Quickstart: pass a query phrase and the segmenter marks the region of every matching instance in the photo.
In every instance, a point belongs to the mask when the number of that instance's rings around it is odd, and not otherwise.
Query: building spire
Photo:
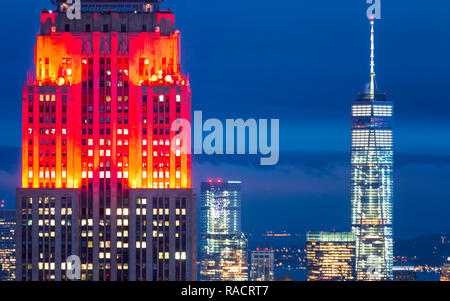
[[[370,17],[371,33],[371,42],[370,69],[370,95],[371,99],[374,99],[375,93],[376,84],[375,73],[375,50],[374,29],[374,21],[375,17],[373,15]]]

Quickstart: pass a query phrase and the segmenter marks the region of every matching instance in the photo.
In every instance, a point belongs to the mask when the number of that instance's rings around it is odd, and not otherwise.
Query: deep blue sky
[[[255,0],[240,1],[166,0],[163,7],[169,7],[175,12],[177,26],[182,32],[183,70],[190,73],[193,93],[193,110],[202,110],[205,118],[279,118],[281,126],[281,160],[278,166],[265,168],[255,165],[246,157],[194,157],[194,183],[198,187],[200,181],[212,177],[244,181],[243,222],[245,231],[262,231],[268,229],[297,231],[334,229],[344,231],[349,229],[349,188],[350,104],[365,87],[369,76],[369,28],[365,15],[366,7],[365,0],[323,1],[287,0],[283,1]],[[376,69],[379,88],[395,103],[395,147],[396,157],[395,180],[395,236],[404,237],[433,233],[450,232],[450,91],[450,2],[442,0],[427,2],[416,0],[382,1],[382,20],[376,23]],[[20,6],[14,1],[2,3],[0,25],[3,45],[0,49],[2,72],[0,76],[2,114],[0,136],[0,197],[14,203],[14,187],[18,187],[21,89],[33,58],[35,36],[39,29],[39,14],[42,7],[52,8],[49,0],[22,0]]]

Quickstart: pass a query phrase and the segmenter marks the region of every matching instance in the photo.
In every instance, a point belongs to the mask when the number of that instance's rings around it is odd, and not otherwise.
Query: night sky
[[[193,97],[193,110],[202,110],[205,118],[256,118],[280,118],[280,163],[274,167],[258,166],[259,157],[237,156],[194,156],[193,182],[198,189],[200,182],[211,177],[243,181],[243,231],[287,230],[300,233],[309,230],[326,230],[349,231],[350,224],[350,104],[365,87],[369,79],[369,25],[365,14],[367,5],[365,0],[334,1],[288,0],[283,1],[255,0],[240,1],[166,0],[163,7],[175,11],[177,28],[181,30],[183,70],[190,74]],[[450,2],[442,0],[427,2],[416,0],[382,1],[382,20],[376,22],[376,67],[378,87],[395,103],[395,207],[394,235],[403,238],[450,231]],[[2,71],[0,76],[2,113],[0,135],[0,197],[14,207],[15,187],[19,187],[21,90],[33,61],[35,37],[39,30],[40,12],[43,7],[52,8],[49,0],[21,0],[20,5],[15,1],[3,1],[0,20],[2,46],[0,52]]]

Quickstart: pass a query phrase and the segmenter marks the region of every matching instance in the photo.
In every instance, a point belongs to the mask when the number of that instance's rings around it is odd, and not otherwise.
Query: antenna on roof
[[[371,99],[374,99],[375,95],[376,84],[375,63],[375,47],[374,28],[374,24],[375,16],[371,14],[370,18],[371,32],[371,36],[370,41],[371,39],[370,56],[370,88],[369,92]]]

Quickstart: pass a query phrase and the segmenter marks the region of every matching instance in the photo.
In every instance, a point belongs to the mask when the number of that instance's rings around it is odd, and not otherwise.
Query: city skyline
[[[349,162],[350,129],[348,123],[350,101],[357,92],[364,90],[368,71],[365,2],[343,8],[331,1],[320,7],[310,2],[300,12],[302,17],[295,22],[290,11],[286,17],[292,25],[289,33],[301,38],[321,51],[316,54],[310,51],[311,47],[302,47],[299,42],[290,45],[300,54],[292,63],[294,68],[274,64],[276,56],[281,54],[281,49],[273,46],[261,51],[258,59],[266,58],[264,70],[249,61],[245,64],[265,76],[261,78],[267,88],[265,93],[247,88],[255,85],[252,79],[236,71],[240,84],[233,87],[236,92],[232,93],[226,77],[234,72],[227,65],[242,65],[239,50],[244,58],[254,53],[262,42],[274,45],[287,41],[262,33],[274,31],[257,16],[264,6],[255,8],[249,3],[242,3],[243,10],[232,11],[237,17],[225,31],[223,24],[231,9],[215,10],[216,5],[205,6],[205,2],[167,1],[162,5],[177,11],[177,27],[183,29],[183,66],[190,72],[192,85],[196,87],[196,102],[193,109],[202,109],[208,117],[252,117],[249,107],[255,108],[256,117],[281,117],[281,148],[280,165],[269,168],[253,168],[251,156],[225,157],[194,156],[193,181],[195,188],[199,189],[199,182],[209,176],[211,169],[220,164],[222,178],[244,178],[247,184],[243,192],[248,199],[242,210],[249,214],[243,225],[247,231],[288,228],[300,233],[310,229],[346,229],[351,225],[348,217],[350,190],[347,182],[350,175]],[[447,106],[445,88],[449,81],[444,70],[450,69],[450,63],[445,54],[450,48],[447,42],[438,40],[439,46],[431,48],[432,42],[426,32],[431,31],[445,33],[446,26],[436,25],[449,23],[442,10],[435,11],[436,6],[419,6],[400,1],[395,3],[383,3],[383,17],[377,24],[379,39],[378,58],[384,64],[378,68],[379,85],[396,103],[395,188],[394,237],[403,238],[450,231],[443,212],[450,209],[447,200],[450,195],[446,190],[433,187],[444,187],[449,178],[450,163],[447,154],[450,147],[445,122],[449,120],[444,113]],[[3,120],[4,128],[19,128],[20,106],[18,99],[25,74],[33,60],[32,46],[35,34],[39,26],[38,13],[43,7],[50,7],[49,1],[26,1],[28,9],[20,11],[30,22],[16,27],[10,48],[3,50],[4,57],[20,57],[21,61],[15,60],[6,62],[6,68],[11,71],[3,83],[6,92],[4,109],[8,113]],[[3,176],[0,182],[0,196],[13,206],[14,188],[19,182],[18,134],[13,131],[1,131],[0,137],[2,141],[0,165]],[[259,25],[264,30],[244,41],[242,47],[230,50],[237,61],[231,63],[223,51],[214,51],[212,55],[202,49],[200,36],[207,22],[207,34],[214,50],[221,45],[228,32],[238,32],[243,28],[252,29]],[[279,83],[278,74],[298,75],[304,83],[297,92],[290,88],[284,92],[276,93],[269,83]],[[289,213],[304,206],[324,217],[322,223],[310,215],[299,212],[302,223],[295,223],[299,216]],[[283,188],[281,195],[259,187],[261,183]],[[285,106],[267,110],[272,102],[281,98],[286,102]],[[206,81],[205,75],[211,72],[213,67],[225,71]],[[422,106],[421,99],[431,99],[434,108]],[[215,90],[225,91],[229,105],[223,107],[224,96]],[[2,19],[5,28],[11,28],[8,15]],[[236,23],[244,17],[252,21],[241,26]],[[279,201],[270,212],[264,208],[274,206],[272,199],[276,196]],[[434,72],[439,80],[431,81],[427,75]],[[283,4],[296,9],[298,4],[289,1]],[[307,35],[302,28],[316,28]],[[260,222],[258,216],[264,216],[269,224]],[[421,15],[422,19],[409,19],[410,15]],[[403,51],[403,45],[412,45],[408,51]],[[7,10],[14,10],[12,4],[6,3]],[[427,64],[420,60],[422,55],[427,56]],[[327,45],[333,45],[334,52],[330,53]],[[293,140],[288,138],[295,134],[300,138]],[[239,116],[232,112],[239,106]],[[313,134],[307,130],[312,127],[316,128]],[[302,110],[292,110],[293,104]],[[425,197],[428,201],[425,207],[422,202]],[[255,11],[247,16],[244,11]],[[328,88],[321,90],[325,82]],[[424,143],[415,143],[418,138]],[[282,16],[275,16],[278,22]],[[326,25],[333,23],[333,29]],[[299,115],[293,118],[293,112]]]
[[[225,280],[242,279],[248,271],[237,267],[236,261],[250,269],[250,247],[245,233],[285,230],[300,233],[310,230],[334,231],[307,233],[306,237],[337,235],[351,230],[355,236],[355,272],[359,280],[393,280],[394,241],[436,233],[450,233],[445,213],[450,210],[446,185],[450,173],[449,146],[446,141],[448,116],[443,114],[445,97],[436,101],[441,89],[430,89],[426,103],[442,108],[436,112],[419,102],[424,87],[417,84],[401,88],[400,80],[392,77],[400,63],[392,59],[395,28],[403,28],[385,14],[376,23],[376,34],[372,18],[370,41],[367,34],[367,18],[351,18],[350,23],[358,26],[346,33],[347,48],[331,43],[339,51],[331,55],[319,52],[316,70],[299,55],[297,64],[304,64],[312,75],[309,79],[300,70],[295,78],[287,63],[283,67],[267,64],[274,70],[286,70],[286,74],[273,73],[273,86],[286,86],[278,79],[315,82],[316,95],[297,82],[298,92],[288,86],[274,94],[272,86],[266,85],[267,95],[251,89],[251,84],[257,87],[271,76],[260,69],[260,83],[253,82],[258,66],[247,63],[251,68],[248,76],[237,76],[229,70],[233,82],[210,77],[198,70],[209,70],[204,61],[195,67],[191,60],[199,59],[191,49],[198,44],[196,23],[186,21],[191,8],[181,11],[183,25],[174,24],[172,11],[165,8],[187,5],[164,2],[161,12],[157,0],[150,4],[119,12],[140,22],[112,22],[106,25],[103,16],[72,23],[63,22],[54,11],[43,11],[35,51],[36,76],[29,72],[23,90],[22,129],[22,157],[16,154],[19,149],[8,131],[3,131],[4,145],[0,147],[0,196],[2,208],[12,209],[11,187],[18,186],[16,204],[20,247],[17,274],[24,280],[45,280],[64,279],[64,259],[79,247],[83,270],[83,280],[184,280],[194,279],[197,223],[195,214],[199,215],[198,229],[227,211],[205,203],[205,186],[245,184],[239,190],[239,216],[232,221],[236,226],[220,250],[215,250]],[[279,165],[267,167],[259,165],[259,156],[196,156],[188,154],[168,148],[173,145],[179,148],[185,143],[175,139],[165,127],[177,118],[190,119],[191,110],[202,109],[205,118],[281,118],[281,152]],[[349,68],[332,83],[324,80],[344,65],[336,61],[340,55]],[[396,266],[397,279],[412,279],[416,274],[410,268]],[[197,238],[200,253],[209,246],[199,242],[212,229],[212,241],[218,237],[212,227]],[[329,60],[330,56],[336,58],[328,73],[319,75],[323,61]],[[148,31],[165,38],[144,41],[137,34]],[[375,81],[374,40],[376,36],[377,46],[379,81]],[[158,43],[160,53],[144,56],[149,44]],[[140,13],[159,14],[151,23],[138,17]],[[360,92],[356,101],[340,98],[349,92]],[[148,123],[163,125],[152,134],[146,131]],[[109,4],[97,4],[82,11],[86,14]],[[324,37],[315,34],[313,40],[326,46]],[[253,54],[260,59],[273,55],[262,51]],[[223,57],[220,50],[210,54],[213,60]],[[298,99],[297,116],[293,114],[293,99]],[[14,105],[6,104],[6,111],[14,115]],[[111,164],[108,158],[117,154],[121,158]],[[258,40],[254,37],[244,41],[256,46]],[[152,239],[145,234],[150,228],[146,225],[153,225]],[[65,6],[62,0],[57,2],[61,15]],[[398,10],[399,6],[388,4],[384,9]],[[372,269],[379,274],[373,279],[367,272]],[[5,126],[14,124],[14,120],[5,117]],[[442,79],[434,85],[443,87],[448,84]],[[199,212],[207,207],[210,212],[206,217]],[[118,113],[110,115],[109,102]],[[221,207],[228,193],[217,200]],[[52,124],[53,128],[42,128],[37,124]],[[80,31],[83,42],[79,45],[76,37]],[[231,93],[224,83],[234,87],[236,93]],[[146,108],[149,101],[154,102],[153,110]],[[152,269],[147,268],[147,259],[151,257]],[[119,54],[109,55],[108,46]],[[254,35],[264,41],[262,31]],[[191,84],[195,87],[191,106]],[[142,251],[152,244],[152,252]],[[342,21],[337,27],[349,28]],[[390,30],[385,23],[398,26]],[[411,49],[405,56],[415,57]],[[424,72],[424,84],[430,85]],[[221,87],[221,91],[212,91],[212,87]],[[209,17],[196,19],[199,24]],[[440,67],[450,65],[445,59]],[[106,179],[113,179],[115,189]],[[402,32],[401,40],[410,32]],[[166,264],[154,265],[157,260]],[[448,261],[442,268],[448,270]]]

